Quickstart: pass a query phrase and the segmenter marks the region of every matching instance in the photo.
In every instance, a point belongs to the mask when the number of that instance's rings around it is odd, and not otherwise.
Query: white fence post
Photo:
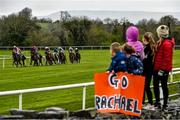
[[[3,70],[5,67],[5,56],[3,56]]]
[[[83,94],[82,107],[83,111],[85,109],[86,99],[86,86],[83,86]]]
[[[20,93],[19,96],[19,110],[22,110],[22,93]]]
[[[162,86],[161,83],[159,88],[160,96],[160,103],[163,104],[163,95]]]
[[[173,82],[173,71],[171,71],[170,74],[170,82]]]

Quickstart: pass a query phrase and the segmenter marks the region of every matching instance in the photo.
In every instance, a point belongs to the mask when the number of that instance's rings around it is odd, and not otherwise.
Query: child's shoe
[[[143,107],[144,109],[151,110],[155,110],[154,106],[148,103],[147,105]]]
[[[161,109],[161,104],[159,103],[155,103],[154,106],[155,109]]]
[[[162,111],[167,112],[168,112],[167,108],[168,106],[167,105],[163,105],[162,110]]]

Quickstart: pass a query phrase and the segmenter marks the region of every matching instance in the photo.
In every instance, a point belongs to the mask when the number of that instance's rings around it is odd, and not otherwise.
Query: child
[[[142,60],[144,59],[144,55],[143,44],[138,40],[139,36],[139,32],[138,28],[134,26],[130,26],[127,30],[126,32],[126,36],[127,44],[133,47],[135,50],[136,55]]]
[[[155,50],[155,43],[153,34],[150,32],[146,32],[143,37],[144,49],[145,56],[143,62],[144,70],[143,74],[145,77],[145,88],[143,100],[143,105],[145,101],[145,92],[146,92],[148,100],[148,102],[147,106],[143,107],[146,109],[151,109],[155,108],[151,105],[153,105],[152,97],[152,93],[150,87],[152,77],[153,73],[153,61]]]
[[[112,56],[112,61],[110,65],[110,66],[107,71],[108,73],[110,72],[114,72],[116,73],[121,71],[125,72],[126,70],[126,65],[125,60],[126,62],[126,57],[124,53],[121,51],[121,47],[119,43],[117,42],[115,42],[111,44],[110,48],[110,52]]]
[[[126,55],[127,58],[126,63],[127,68],[127,72],[130,73],[137,75],[141,75],[143,72],[143,64],[139,58],[137,58],[136,54],[135,56],[135,51],[133,47],[127,44],[125,44],[124,47],[124,51]]]
[[[167,105],[168,97],[168,87],[167,85],[169,73],[172,69],[172,65],[173,49],[175,43],[173,38],[169,37],[169,30],[168,26],[164,25],[162,25],[157,28],[157,32],[159,39],[158,43],[157,44],[157,49],[155,55],[154,63],[154,67],[153,78],[154,78],[153,82],[154,88],[154,92],[156,100],[155,107],[157,108],[161,108],[160,100],[159,89],[159,82],[161,81],[162,88],[163,92],[163,102],[164,102],[163,106],[163,110],[166,109]]]

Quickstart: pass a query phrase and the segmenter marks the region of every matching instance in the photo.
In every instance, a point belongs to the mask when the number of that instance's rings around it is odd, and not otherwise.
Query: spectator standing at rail
[[[123,49],[125,53],[127,58],[126,62],[127,72],[131,74],[140,75],[142,75],[143,71],[143,65],[142,61],[138,58],[135,52],[135,49],[131,46],[129,44],[125,44],[123,48]]]
[[[143,45],[139,40],[139,32],[138,28],[134,26],[130,26],[127,30],[126,32],[126,36],[127,44],[131,46],[135,49],[135,53],[142,61],[144,58],[144,52]]]
[[[114,72],[116,73],[121,71],[124,72],[127,70],[126,65],[126,57],[124,53],[123,54],[122,49],[119,43],[117,42],[115,42],[111,44],[110,49],[110,53],[112,57],[112,60],[110,65],[108,69],[107,68],[107,73]]]
[[[144,69],[143,74],[145,77],[145,87],[144,91],[143,104],[145,104],[145,92],[146,94],[148,99],[148,103],[145,107],[144,105],[144,109],[149,109],[153,110],[154,109],[153,102],[152,93],[150,88],[152,76],[153,74],[153,62],[155,51],[155,45],[156,45],[153,34],[150,32],[146,32],[143,37],[144,50],[145,56],[143,62]]]
[[[161,82],[163,93],[163,103],[164,101],[162,108],[164,111],[167,108],[168,96],[169,95],[167,83],[168,81],[169,72],[172,70],[172,63],[173,53],[173,49],[175,42],[174,44],[174,39],[170,37],[169,33],[169,29],[168,26],[164,25],[162,25],[158,27],[156,31],[157,31],[157,33],[159,40],[157,43],[157,46],[155,54],[154,65],[154,72],[153,76],[154,78],[153,82],[154,88],[154,92],[156,100],[155,104],[155,108],[161,108],[160,99],[159,82]]]

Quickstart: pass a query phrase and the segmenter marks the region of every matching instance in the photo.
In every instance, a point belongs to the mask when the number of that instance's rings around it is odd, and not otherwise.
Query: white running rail
[[[66,89],[77,88],[81,87],[83,88],[82,105],[82,106],[83,111],[86,107],[86,87],[90,86],[94,86],[94,82],[90,82],[86,83],[73,84],[67,85],[56,86],[48,87],[38,88],[26,89],[18,90],[8,91],[4,91],[0,92],[0,96],[13,95],[19,95],[19,110],[22,110],[22,103],[23,105],[22,99],[22,95],[28,93],[43,92],[48,91],[59,90]],[[180,81],[175,81],[177,82],[172,82],[168,83],[168,85],[172,85],[179,84],[180,87]],[[169,95],[169,97],[179,96],[180,94],[180,93],[176,93],[176,94]],[[152,85],[151,88],[153,87]]]
[[[93,86],[94,84],[94,82],[90,82],[86,83],[72,84],[66,85],[56,86],[48,87],[38,88],[28,89],[18,90],[8,91],[4,91],[0,92],[0,96],[13,95],[19,95],[19,109],[22,110],[22,94],[28,93],[41,92],[49,91],[58,90],[66,89],[77,88],[82,87],[83,89],[82,105],[82,109],[85,109],[86,99],[86,87],[89,86]]]

